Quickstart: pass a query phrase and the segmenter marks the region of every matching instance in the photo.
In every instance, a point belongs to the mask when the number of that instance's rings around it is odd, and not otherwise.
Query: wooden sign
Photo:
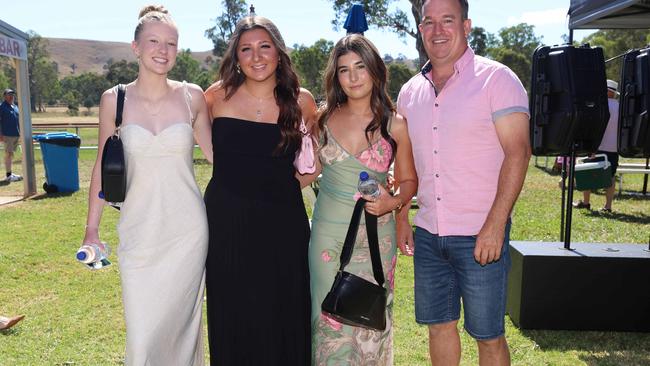
[[[27,60],[27,47],[26,43],[20,40],[13,39],[6,36],[0,35],[0,56],[6,56],[14,58],[23,60]]]

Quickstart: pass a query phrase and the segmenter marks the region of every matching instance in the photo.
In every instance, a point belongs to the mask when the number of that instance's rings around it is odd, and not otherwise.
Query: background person
[[[137,79],[127,85],[120,136],[123,141],[127,171],[127,187],[126,198],[121,208],[118,226],[119,242],[118,254],[126,328],[126,365],[204,365],[202,318],[205,258],[207,251],[208,229],[203,199],[194,177],[193,158],[195,138],[209,161],[212,157],[210,126],[206,104],[199,86],[166,79],[176,60],[178,39],[177,27],[163,6],[147,6],[141,10],[132,45],[139,64]],[[115,130],[117,87],[103,92],[100,103],[98,155],[92,174],[89,192],[89,205],[86,231],[83,243],[100,243],[98,227],[105,202],[97,196],[101,188],[101,161],[104,142]]]
[[[615,176],[618,165],[619,157],[617,153],[618,122],[619,112],[619,102],[615,99],[618,95],[618,83],[608,79],[607,84],[608,105],[609,109],[610,117],[600,145],[596,154],[605,154],[612,167],[611,185],[605,189],[606,201],[604,207],[599,211],[606,212],[612,212],[612,204],[615,192]],[[591,209],[590,200],[591,190],[585,190],[583,193],[583,199],[573,203],[573,207]]]
[[[399,95],[398,110],[407,120],[418,178],[418,203],[420,208],[415,218],[415,304],[416,322],[429,326],[429,348],[432,365],[459,365],[461,353],[459,332],[457,328],[462,300],[464,315],[464,329],[477,340],[480,365],[506,365],[511,362],[504,333],[507,275],[510,265],[508,253],[511,211],[523,185],[530,156],[528,99],[524,88],[514,73],[505,66],[474,54],[466,42],[471,29],[467,0],[427,0],[422,5],[422,19],[419,28],[429,61],[417,75],[404,85]],[[408,213],[399,214],[399,219],[408,222]],[[400,229],[409,225],[397,225]]]
[[[6,170],[6,181],[13,182],[22,180],[22,176],[12,173],[12,162],[14,153],[18,146],[20,137],[19,128],[19,108],[14,104],[15,96],[15,91],[11,89],[5,89],[3,93],[4,100],[0,105],[0,141],[4,141],[4,148],[5,152],[4,157],[4,162]]]
[[[250,15],[238,22],[221,63],[219,81],[208,88],[205,94],[213,121],[212,128],[215,161],[212,177],[205,193],[210,239],[207,263],[207,308],[211,364],[216,365],[240,365],[293,366],[310,365],[310,304],[307,253],[309,238],[309,224],[293,162],[301,143],[300,123],[302,119],[311,126],[316,108],[314,100],[309,92],[301,88],[280,32],[271,21],[263,17]]]
[[[395,113],[395,109],[386,91],[387,71],[382,59],[373,44],[362,35],[354,34],[340,39],[332,50],[324,75],[326,102],[319,119],[320,141],[318,170],[323,169],[319,192],[312,220],[312,234],[309,248],[312,300],[312,365],[393,365],[392,307],[397,244],[405,242],[397,239],[393,213],[411,200],[417,189],[417,179],[405,120]],[[389,168],[393,161],[400,192],[392,197],[382,185],[380,197],[375,198],[367,197],[366,211],[378,216],[379,249],[385,281],[384,285],[388,291],[386,330],[380,331],[343,324],[321,311],[321,305],[332,285],[340,265],[340,256],[356,200],[361,196],[358,192],[359,172],[366,171],[380,182],[386,182]],[[344,270],[374,282],[364,218],[360,224],[351,262]]]

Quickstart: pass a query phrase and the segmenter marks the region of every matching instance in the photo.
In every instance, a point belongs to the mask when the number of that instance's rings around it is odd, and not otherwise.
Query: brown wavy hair
[[[331,53],[323,76],[325,89],[326,99],[318,120],[320,131],[324,131],[325,123],[340,104],[346,103],[348,98],[339,82],[337,74],[339,57],[352,52],[358,55],[362,60],[371,77],[373,85],[370,103],[373,119],[365,129],[366,138],[369,144],[375,131],[379,130],[382,137],[388,141],[395,153],[397,146],[395,140],[389,135],[388,124],[396,110],[387,91],[387,69],[375,46],[364,36],[357,34],[352,34],[344,37],[337,42]],[[327,144],[327,135],[323,134],[323,145]],[[393,152],[391,160],[395,156]]]
[[[276,69],[276,86],[274,90],[274,95],[280,111],[277,123],[280,129],[281,139],[274,153],[279,154],[300,146],[301,136],[299,125],[302,118],[302,113],[298,101],[300,93],[299,79],[294,70],[283,39],[277,27],[267,18],[252,15],[244,18],[238,22],[229,42],[228,47],[222,59],[219,74],[225,93],[225,100],[230,99],[244,82],[246,77],[243,73],[238,73],[236,67],[238,63],[237,50],[242,34],[252,29],[263,29],[269,34],[278,52],[280,59]]]
[[[169,14],[168,10],[164,6],[160,5],[147,5],[140,10],[138,18],[138,23],[135,29],[134,34],[134,40],[138,41],[138,37],[143,28],[145,24],[153,21],[157,21],[165,23],[172,25],[175,27],[177,26]]]

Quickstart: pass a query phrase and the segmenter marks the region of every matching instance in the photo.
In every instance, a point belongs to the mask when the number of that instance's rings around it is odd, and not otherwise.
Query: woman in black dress
[[[267,365],[310,365],[310,302],[307,252],[309,239],[309,225],[301,194],[301,181],[306,182],[311,178],[297,175],[293,163],[301,141],[299,127],[302,120],[311,126],[317,107],[310,93],[300,87],[282,39],[275,25],[267,19],[259,16],[248,16],[237,24],[220,68],[220,80],[211,86],[205,93],[213,121],[214,164],[212,177],[205,194],[210,236],[207,263],[207,309],[211,364],[228,366]]]

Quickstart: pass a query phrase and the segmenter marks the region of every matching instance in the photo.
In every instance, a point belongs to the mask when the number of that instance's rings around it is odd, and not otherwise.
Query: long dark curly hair
[[[364,36],[357,34],[352,34],[344,37],[338,41],[331,52],[323,78],[325,89],[326,99],[318,120],[320,131],[324,131],[324,124],[339,105],[346,103],[348,98],[340,84],[337,76],[338,62],[339,57],[351,52],[357,54],[362,60],[373,81],[373,86],[370,103],[371,110],[374,117],[365,130],[366,139],[371,145],[371,138],[375,131],[379,130],[382,137],[388,141],[395,153],[397,146],[395,140],[389,135],[388,124],[395,112],[395,108],[387,91],[387,69],[375,46]],[[327,135],[323,133],[323,145],[327,144]],[[391,160],[395,156],[393,152]]]
[[[225,93],[226,100],[230,99],[244,82],[246,77],[243,73],[238,73],[236,67],[238,63],[237,50],[242,34],[253,29],[263,29],[269,34],[279,54],[280,59],[276,71],[277,84],[274,90],[274,95],[279,108],[278,124],[281,132],[281,140],[274,153],[280,154],[300,145],[301,135],[299,128],[302,114],[298,101],[300,93],[299,79],[294,70],[283,39],[277,27],[269,19],[259,16],[252,15],[244,18],[238,22],[229,42],[228,47],[222,59],[219,73]]]

